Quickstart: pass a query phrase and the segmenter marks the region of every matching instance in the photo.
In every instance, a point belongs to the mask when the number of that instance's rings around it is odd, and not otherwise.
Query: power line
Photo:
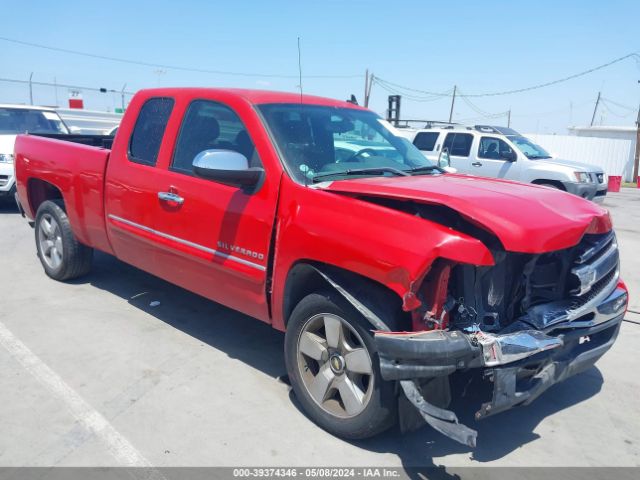
[[[222,75],[246,77],[269,78],[286,78],[293,79],[298,78],[298,75],[267,74],[258,73],[238,72],[206,69],[155,63],[121,58],[61,48],[35,43],[18,40],[6,37],[0,36],[0,40],[15,44],[75,55],[104,60],[135,65],[165,69],[192,72]],[[354,74],[352,75],[306,75],[305,78],[361,78],[363,74]]]
[[[45,86],[57,87],[81,90],[86,91],[94,91],[104,93],[115,93],[122,94],[133,95],[136,93],[127,91],[111,89],[91,87],[72,85],[57,83],[53,83],[34,81],[14,79],[4,78],[0,78],[0,82],[4,82]]]
[[[636,51],[628,54],[587,70],[551,81],[534,85],[527,87],[502,91],[460,95],[464,97],[482,97],[499,96],[525,92],[547,87],[568,81],[594,72],[605,68],[630,58],[634,58],[636,61],[640,60],[640,56]],[[376,77],[376,81],[382,81],[397,88],[432,96],[451,96],[453,93],[441,93],[422,90],[412,88],[393,83]]]

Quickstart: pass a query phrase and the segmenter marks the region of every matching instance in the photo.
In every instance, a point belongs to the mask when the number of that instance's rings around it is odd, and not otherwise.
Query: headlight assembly
[[[574,172],[576,178],[578,182],[582,183],[586,183],[590,182],[590,175],[586,172],[581,172],[575,171],[577,172]]]
[[[14,156],[11,154],[0,154],[0,163],[13,163],[14,161]]]

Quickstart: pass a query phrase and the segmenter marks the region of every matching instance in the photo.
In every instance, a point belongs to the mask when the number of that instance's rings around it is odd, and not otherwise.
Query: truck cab
[[[555,158],[545,150],[514,130],[504,127],[477,125],[472,127],[453,124],[441,124],[422,129],[399,128],[400,135],[408,139],[430,159],[437,159],[441,151],[447,150],[451,166],[461,173],[492,178],[500,178],[542,185],[562,190],[599,203],[603,202],[607,192],[607,176],[601,168],[582,163]]]

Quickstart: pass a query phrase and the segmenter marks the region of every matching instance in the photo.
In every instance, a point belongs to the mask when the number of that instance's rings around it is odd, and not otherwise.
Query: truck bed
[[[38,206],[49,191],[56,189],[64,200],[67,213],[75,235],[84,244],[109,252],[111,251],[106,232],[104,209],[104,180],[110,149],[95,145],[105,145],[105,140],[113,138],[99,135],[30,135],[17,135],[15,146],[16,157],[15,164],[17,185],[23,187],[18,189],[18,200],[29,218],[34,219]]]

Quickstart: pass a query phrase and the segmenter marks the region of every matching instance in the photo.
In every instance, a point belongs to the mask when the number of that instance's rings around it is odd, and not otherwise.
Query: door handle
[[[480,162],[476,162],[472,163],[472,166],[477,167],[481,167],[482,165],[482,163]]]
[[[184,202],[184,198],[180,196],[175,193],[169,192],[158,192],[158,198],[162,201],[170,202],[182,205]]]

